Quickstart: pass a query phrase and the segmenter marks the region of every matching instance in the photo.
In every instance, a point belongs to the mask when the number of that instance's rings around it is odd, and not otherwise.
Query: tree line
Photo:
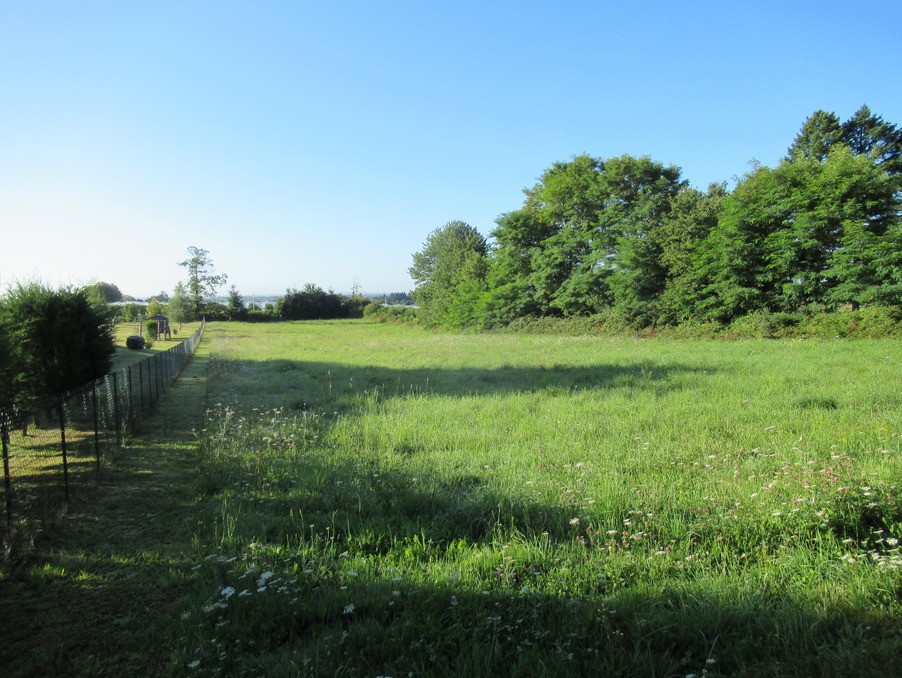
[[[191,245],[188,249],[189,257],[178,264],[186,269],[187,281],[177,283],[172,295],[163,300],[159,294],[145,306],[127,304],[122,311],[124,319],[133,320],[139,315],[149,316],[158,313],[167,313],[172,323],[184,323],[204,317],[208,320],[264,321],[353,318],[362,317],[364,308],[373,301],[357,293],[347,296],[324,290],[311,282],[300,289],[288,288],[283,296],[261,308],[254,305],[249,306],[234,283],[229,289],[225,304],[215,300],[216,291],[229,280],[226,274],[216,273],[209,251]],[[98,294],[108,296],[115,286],[108,283],[94,283]],[[407,296],[398,292],[393,298]]]
[[[844,123],[833,113],[818,111],[808,118],[777,167],[755,166],[729,191],[723,182],[698,191],[681,178],[679,167],[628,155],[606,159],[582,155],[551,165],[526,193],[522,207],[500,215],[488,240],[465,222],[453,221],[430,233],[410,268],[421,319],[432,325],[463,328],[502,325],[524,317],[614,315],[632,327],[669,326],[693,322],[728,323],[752,313],[814,313],[846,307],[877,306],[902,307],[902,130],[863,107]]]

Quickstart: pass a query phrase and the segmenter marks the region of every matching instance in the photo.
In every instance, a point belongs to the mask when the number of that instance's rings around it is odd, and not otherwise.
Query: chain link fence
[[[2,500],[7,531],[25,523],[31,523],[36,530],[67,503],[76,487],[95,482],[103,466],[121,445],[125,436],[150,413],[159,399],[178,375],[193,353],[202,336],[205,325],[202,321],[200,328],[189,338],[174,347],[127,367],[111,372],[104,377],[82,387],[47,399],[27,412],[0,410],[0,436],[2,440],[3,477]]]

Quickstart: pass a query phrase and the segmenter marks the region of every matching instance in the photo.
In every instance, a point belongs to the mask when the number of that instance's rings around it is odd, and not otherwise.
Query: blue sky
[[[783,155],[807,116],[821,107],[847,119],[863,102],[890,122],[902,125],[901,2],[527,2],[81,2],[0,1],[0,285],[35,277],[55,285],[104,280],[137,297],[170,290],[185,273],[178,265],[190,244],[209,250],[215,265],[245,296],[277,294],[309,282],[341,292],[409,291],[411,257],[432,230],[458,218],[488,235],[499,215],[522,205],[523,193],[553,163],[583,152],[603,158],[629,153],[682,167],[683,177],[699,188],[744,174],[753,159],[772,166]]]

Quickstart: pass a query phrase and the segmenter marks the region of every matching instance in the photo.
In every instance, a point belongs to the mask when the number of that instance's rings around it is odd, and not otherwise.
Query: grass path
[[[75,491],[69,512],[46,539],[38,540],[27,561],[0,576],[0,664],[5,675],[150,675],[162,673],[172,643],[165,629],[174,627],[168,617],[175,602],[191,587],[193,562],[188,562],[195,528],[190,519],[196,500],[197,447],[191,430],[201,428],[205,403],[205,374],[208,345],[203,341],[194,357],[158,406],[158,410],[116,456],[115,467],[105,470],[96,486]]]

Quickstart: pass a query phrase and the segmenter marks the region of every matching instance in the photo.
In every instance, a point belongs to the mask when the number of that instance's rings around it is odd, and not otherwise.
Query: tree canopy
[[[413,264],[408,271],[416,284],[413,294],[416,303],[420,306],[422,317],[427,323],[456,325],[461,324],[458,315],[463,309],[459,307],[463,296],[470,301],[462,301],[467,308],[477,300],[469,296],[480,287],[478,281],[485,276],[480,261],[487,253],[486,240],[476,229],[462,221],[452,221],[428,235],[422,249],[413,255]]]
[[[123,301],[123,294],[115,284],[104,282],[97,282],[91,284],[86,287],[86,291],[91,295],[93,295],[107,303],[111,303]]]
[[[525,194],[522,206],[497,218],[490,245],[470,225],[454,221],[432,232],[419,252],[414,253],[410,273],[417,284],[414,294],[425,322],[453,327],[494,325],[526,316],[574,316],[608,312],[637,327],[712,320],[726,322],[755,311],[804,312],[873,304],[902,306],[902,131],[863,106],[847,121],[820,109],[805,121],[783,160],[774,168],[757,165],[728,192],[725,184],[713,184],[704,192],[686,185],[675,166],[628,155],[605,159],[582,155],[551,165]]]

